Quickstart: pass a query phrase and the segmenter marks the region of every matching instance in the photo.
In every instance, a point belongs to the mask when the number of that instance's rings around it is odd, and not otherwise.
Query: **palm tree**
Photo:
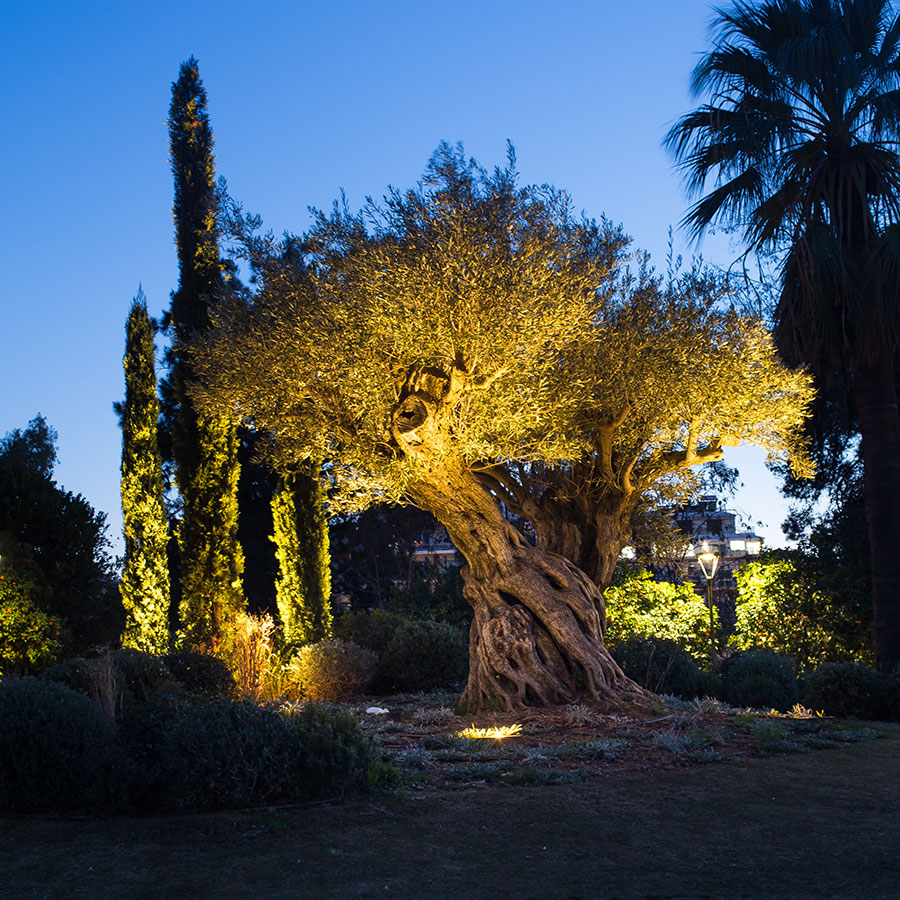
[[[775,337],[788,361],[807,363],[823,389],[842,383],[853,396],[861,440],[868,530],[871,544],[877,666],[888,673],[900,662],[900,414],[898,410],[896,360],[900,319],[900,52],[900,22],[889,0],[770,0],[757,4],[739,1],[715,14],[713,47],[695,68],[692,85],[695,96],[708,95],[709,101],[678,120],[665,140],[683,170],[690,193],[699,198],[684,220],[694,237],[715,221],[738,226],[750,251],[774,248],[782,260],[780,294],[774,311]]]

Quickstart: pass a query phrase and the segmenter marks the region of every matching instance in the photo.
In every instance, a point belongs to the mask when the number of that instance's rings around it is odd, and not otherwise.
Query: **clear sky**
[[[706,0],[515,0],[459,0],[449,5],[411,0],[246,3],[175,0],[133,3],[91,0],[33,0],[5,7],[1,41],[0,160],[6,211],[0,222],[0,436],[42,412],[59,434],[58,481],[108,514],[111,538],[120,546],[118,476],[120,436],[111,404],[123,395],[124,322],[132,299],[141,284],[152,315],[161,315],[177,282],[166,122],[171,88],[183,60],[196,55],[208,94],[218,173],[227,179],[230,192],[274,230],[302,231],[309,223],[308,206],[328,207],[344,188],[353,208],[391,184],[402,189],[414,183],[440,140],[463,141],[467,152],[489,167],[504,162],[507,138],[516,146],[522,181],[554,184],[569,191],[577,208],[620,222],[663,271],[669,226],[678,224],[687,206],[678,175],[660,144],[668,127],[691,106],[687,80],[699,53],[707,46],[711,6]],[[726,461],[739,466],[746,487],[731,504],[767,526],[761,530],[770,543],[780,543],[784,506],[759,454],[729,450]],[[699,245],[706,260],[728,266],[740,252],[720,236]],[[687,255],[697,251],[676,234],[676,247]]]

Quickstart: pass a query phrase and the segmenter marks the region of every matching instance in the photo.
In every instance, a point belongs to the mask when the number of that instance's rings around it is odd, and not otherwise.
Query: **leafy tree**
[[[732,642],[740,649],[761,646],[792,657],[800,672],[813,669],[824,662],[855,660],[870,661],[871,627],[862,611],[851,607],[844,597],[830,593],[816,568],[801,553],[780,551],[746,564],[734,572],[738,586],[737,611],[737,630]]]
[[[170,373],[166,387],[167,411],[182,515],[179,530],[181,565],[181,591],[180,614],[184,635],[189,644],[215,651],[227,638],[229,621],[244,605],[242,590],[243,554],[237,538],[238,518],[239,441],[236,424],[219,414],[197,411],[186,391],[194,371],[186,349],[192,338],[210,327],[211,313],[224,289],[223,265],[219,255],[213,138],[207,111],[207,96],[199,76],[197,61],[193,57],[181,66],[178,80],[173,84],[169,120],[170,153],[175,187],[174,213],[180,284],[174,293],[166,322],[174,339],[169,357]]]
[[[627,501],[603,510],[611,526],[597,542],[605,555],[627,532],[627,520],[642,491],[673,473],[721,454],[721,445],[746,439],[787,455],[808,394],[806,379],[779,365],[763,328],[731,314],[720,314],[686,294],[661,294],[647,277],[634,286],[621,270],[625,238],[607,223],[574,220],[567,196],[549,187],[518,187],[513,163],[490,174],[446,144],[434,155],[422,184],[353,215],[344,209],[320,217],[310,237],[310,278],[300,279],[281,260],[281,248],[252,230],[256,220],[234,216],[234,227],[256,269],[261,289],[256,297],[241,296],[223,310],[215,330],[197,340],[198,402],[211,409],[229,409],[273,433],[272,453],[287,467],[318,458],[332,458],[335,501],[356,509],[374,501],[408,501],[435,514],[469,564],[463,571],[466,597],[473,607],[469,679],[464,698],[473,710],[495,702],[506,708],[568,701],[580,691],[611,704],[642,690],[623,675],[603,645],[603,593],[575,562],[549,548],[550,518],[592,483],[573,476],[581,460],[594,485],[593,508],[616,489]],[[507,512],[513,502],[524,508],[528,490],[534,505],[523,511],[537,528],[537,547]]]
[[[276,600],[286,639],[289,643],[311,643],[331,637],[332,618],[330,605],[331,579],[325,490],[318,472],[318,465],[284,478],[272,501],[273,535],[279,567],[276,579]]]
[[[41,609],[35,599],[39,592],[36,585],[9,565],[4,565],[0,571],[0,675],[12,672],[23,674],[47,668],[58,660],[66,641],[66,628],[63,622]]]
[[[12,430],[0,442],[0,576],[10,567],[17,577],[30,584],[28,599],[57,623],[61,617],[68,625],[69,648],[78,651],[119,637],[122,626],[122,607],[112,579],[107,550],[105,515],[94,511],[85,498],[59,487],[52,477],[56,460],[56,433],[39,414],[22,430]]]
[[[680,119],[666,139],[684,168],[691,191],[702,195],[685,220],[696,234],[714,220],[739,225],[750,248],[784,250],[779,297],[775,310],[777,343],[788,359],[810,363],[823,390],[846,388],[853,396],[860,430],[872,571],[876,665],[889,673],[900,660],[900,468],[900,438],[895,361],[900,310],[900,225],[900,158],[897,135],[900,118],[900,23],[889,0],[770,0],[756,5],[739,1],[718,13],[715,45],[694,70],[693,87],[697,94],[708,93],[712,100]]]
[[[123,644],[150,653],[163,654],[169,651],[169,613],[170,599],[167,551],[168,539],[168,521],[164,505],[162,463],[157,437],[159,417],[153,331],[143,294],[139,293],[132,305],[127,321],[124,363],[125,375],[125,398],[120,408],[123,437],[122,442],[121,487],[125,549],[124,565],[119,587],[126,616]]]
[[[692,584],[677,584],[655,580],[651,572],[642,570],[621,575],[604,593],[607,605],[607,620],[606,639],[613,643],[622,642],[635,635],[653,636],[673,641],[687,651],[696,662],[706,663],[709,658],[709,610],[703,599],[697,595]]]

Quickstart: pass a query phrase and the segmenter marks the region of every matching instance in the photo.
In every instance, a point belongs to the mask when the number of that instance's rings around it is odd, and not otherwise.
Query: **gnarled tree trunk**
[[[476,612],[470,634],[470,673],[463,699],[473,711],[498,703],[506,711],[529,705],[555,705],[586,696],[615,709],[627,700],[648,699],[648,693],[624,675],[603,644],[604,604],[602,593],[586,574],[561,555],[531,545],[503,515],[495,498],[463,467],[446,465],[438,476],[416,484],[409,495],[437,517],[469,564],[463,569],[464,593]]]

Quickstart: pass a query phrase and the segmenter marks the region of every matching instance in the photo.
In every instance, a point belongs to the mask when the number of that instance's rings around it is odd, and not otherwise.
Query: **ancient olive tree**
[[[684,465],[717,451],[709,445],[711,430],[698,421],[690,432],[665,421],[653,430],[654,395],[622,394],[620,372],[596,369],[611,363],[640,371],[640,355],[666,336],[637,332],[620,352],[606,347],[642,324],[629,318],[629,302],[638,294],[622,274],[626,238],[607,224],[573,219],[566,196],[550,187],[517,187],[513,164],[489,174],[445,145],[435,154],[419,187],[368,205],[358,216],[337,208],[331,216],[320,215],[307,240],[308,278],[280,262],[280,247],[250,231],[252,221],[235,216],[235,227],[257,271],[260,290],[222,310],[216,330],[195,345],[199,402],[241,417],[270,432],[273,456],[287,469],[311,459],[330,459],[335,501],[359,508],[376,500],[413,503],[435,514],[466,559],[465,593],[475,612],[470,638],[470,674],[464,697],[472,710],[496,701],[504,708],[569,701],[580,692],[612,705],[642,691],[623,675],[603,645],[604,611],[602,591],[577,563],[550,545],[539,526],[537,547],[509,515],[508,502],[530,490],[537,503],[556,490],[560,509],[570,497],[551,480],[579,464],[619,473],[618,451],[626,437],[648,428],[656,443],[644,443],[628,474],[635,491],[650,481],[666,453]],[[785,376],[784,423],[768,423],[781,448],[803,405],[787,372]],[[667,359],[673,368],[689,363],[693,347],[681,346]],[[662,361],[656,371],[659,390],[666,390]],[[736,337],[739,355],[753,343]]]
[[[622,548],[630,541],[633,516],[642,504],[670,504],[687,498],[698,488],[697,466],[722,459],[725,447],[748,443],[763,447],[771,458],[787,461],[802,475],[809,465],[797,438],[811,393],[807,374],[784,367],[763,324],[727,308],[727,286],[711,274],[694,271],[664,288],[645,273],[622,283],[613,301],[604,305],[589,334],[566,359],[575,377],[588,379],[587,402],[580,405],[568,423],[570,439],[579,441],[583,452],[566,461],[499,460],[477,475],[505,507],[533,523],[538,546],[568,558],[603,589],[609,585]]]

